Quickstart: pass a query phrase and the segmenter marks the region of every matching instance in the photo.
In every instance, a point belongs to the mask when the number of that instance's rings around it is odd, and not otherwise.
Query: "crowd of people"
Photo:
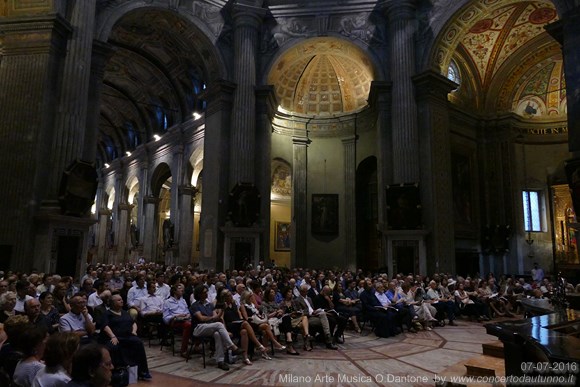
[[[344,340],[345,329],[360,333],[364,324],[369,326],[378,337],[390,337],[405,331],[412,333],[446,325],[455,325],[458,317],[481,322],[502,316],[510,317],[521,312],[519,300],[524,297],[550,298],[555,290],[552,282],[536,266],[532,279],[473,275],[462,277],[442,273],[431,276],[377,273],[341,270],[286,269],[266,266],[261,262],[257,267],[221,272],[197,271],[190,267],[169,266],[153,263],[115,265],[105,264],[91,265],[79,280],[52,273],[0,273],[0,386],[5,379],[19,386],[84,386],[89,380],[92,386],[108,385],[116,368],[137,367],[139,379],[151,380],[142,337],[154,325],[161,345],[167,345],[168,337],[179,330],[181,337],[180,355],[188,359],[197,340],[210,338],[217,366],[225,371],[234,359],[240,357],[243,363],[249,365],[257,358],[272,360],[272,351],[282,351],[297,357],[300,351],[312,351],[318,342],[327,349],[335,351]],[[566,291],[574,292],[580,289],[567,284]]]

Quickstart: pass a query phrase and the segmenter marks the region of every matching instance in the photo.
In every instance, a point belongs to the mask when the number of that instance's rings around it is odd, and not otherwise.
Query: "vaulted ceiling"
[[[543,27],[559,19],[552,2],[545,0],[532,1],[498,0],[478,0],[465,7],[449,22],[440,39],[434,58],[441,71],[445,74],[452,60],[457,64],[463,84],[454,100],[470,103],[483,113],[514,112],[531,119],[561,119],[566,115],[565,88],[561,50],[557,42],[549,36]]]
[[[166,11],[151,9],[135,11],[127,14],[115,25],[107,43],[113,48],[113,53],[105,68],[101,100],[98,141],[98,158],[104,163],[131,151],[138,145],[152,140],[155,134],[162,135],[170,126],[189,120],[194,111],[202,109],[204,103],[200,95],[205,87],[208,77],[213,76],[205,69],[217,69],[210,56],[203,49],[206,39],[193,25]]]

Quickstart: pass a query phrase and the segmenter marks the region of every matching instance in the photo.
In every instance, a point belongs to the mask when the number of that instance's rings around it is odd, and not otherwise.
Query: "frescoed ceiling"
[[[275,90],[280,106],[284,110],[306,115],[314,115],[322,117],[353,112],[367,105],[367,100],[373,75],[373,70],[370,62],[358,47],[342,39],[330,38],[312,38],[288,50],[273,66],[268,78],[268,83],[276,85]]]
[[[513,111],[527,118],[552,117],[565,115],[565,87],[563,83],[563,77],[561,52],[557,43],[548,36],[543,27],[557,20],[558,16],[552,3],[548,1],[478,0],[462,10],[447,26],[442,35],[434,57],[435,62],[443,74],[447,74],[447,70],[452,59],[464,65],[464,76],[469,76],[478,93],[482,96],[480,110],[505,111]]]

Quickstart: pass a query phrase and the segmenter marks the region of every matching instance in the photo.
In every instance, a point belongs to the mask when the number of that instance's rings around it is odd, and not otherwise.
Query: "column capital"
[[[274,89],[274,85],[265,85],[261,86],[256,86],[255,89],[256,96],[257,114],[267,114],[271,118],[273,117],[277,109],[278,103]]]
[[[72,33],[73,29],[69,22],[65,20],[61,15],[57,15],[10,18],[6,18],[0,21],[0,34],[3,38],[4,55],[40,54],[49,52],[51,49],[55,49],[63,55],[66,53],[66,48],[68,40]]]
[[[203,94],[202,96],[207,102],[207,107],[205,115],[206,117],[218,111],[230,108],[233,102],[233,96],[237,86],[235,83],[226,80],[220,79],[209,85],[209,86]]]
[[[232,9],[232,13],[234,21],[234,28],[247,27],[257,29],[261,26],[263,19],[267,12],[266,8],[262,8],[263,1],[238,1],[234,5]]]
[[[457,88],[459,85],[433,70],[429,69],[412,77],[413,82],[415,85],[415,93],[418,100],[429,98],[432,98],[447,101],[447,97],[448,93]]]
[[[391,94],[392,86],[392,81],[372,81],[369,94],[369,105],[376,105],[384,103],[390,103]]]
[[[146,196],[144,197],[143,198],[143,203],[146,204],[153,204],[157,205],[161,200],[160,198],[152,196]]]
[[[347,145],[354,144],[358,140],[359,136],[355,134],[349,136],[341,138],[342,143],[346,146]]]
[[[182,185],[178,187],[178,192],[179,196],[187,195],[191,196],[195,196],[199,191],[195,186],[186,185]]]
[[[112,210],[110,210],[110,209],[106,207],[104,208],[99,209],[99,216],[109,216],[112,214]]]
[[[384,9],[386,10],[386,14],[390,21],[397,20],[407,20],[415,18],[415,13],[417,6],[417,0],[391,0],[384,5]]]
[[[293,137],[292,140],[293,145],[300,146],[308,146],[308,145],[311,141],[306,137]]]
[[[125,203],[120,203],[118,206],[119,210],[127,211],[131,211],[134,207],[134,205]]]

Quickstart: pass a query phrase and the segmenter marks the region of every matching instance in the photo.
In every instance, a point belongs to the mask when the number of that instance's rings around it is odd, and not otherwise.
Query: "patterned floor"
[[[496,341],[495,337],[486,334],[482,324],[460,320],[457,326],[447,326],[417,333],[405,333],[389,339],[377,338],[373,333],[365,332],[361,335],[351,332],[345,333],[345,344],[339,346],[339,351],[325,349],[321,344],[316,345],[312,352],[300,351],[300,356],[290,356],[284,352],[276,354],[273,360],[256,359],[250,367],[241,363],[233,364],[230,370],[226,372],[217,368],[214,360],[209,360],[204,370],[200,354],[195,356],[187,362],[179,356],[173,357],[170,350],[166,348],[162,351],[155,345],[147,349],[149,364],[154,379],[149,382],[139,382],[138,386],[192,386],[208,384],[215,385],[318,386],[434,386],[436,376],[465,375],[464,362],[474,358],[482,358],[482,343]],[[501,368],[502,361],[497,362]]]

